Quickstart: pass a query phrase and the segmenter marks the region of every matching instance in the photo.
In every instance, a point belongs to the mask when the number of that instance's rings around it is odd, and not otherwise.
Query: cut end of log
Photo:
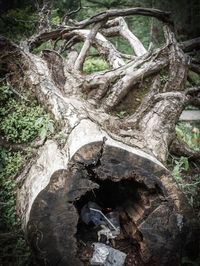
[[[186,217],[178,208],[179,198],[175,204],[172,199],[175,192],[166,189],[166,183],[159,177],[168,177],[168,171],[163,167],[148,159],[119,148],[108,145],[104,141],[87,144],[78,150],[71,159],[67,170],[58,170],[53,174],[47,187],[39,193],[32,206],[27,229],[28,238],[40,264],[59,265],[88,265],[93,252],[91,243],[98,242],[97,235],[98,228],[92,224],[85,224],[81,218],[81,209],[89,202],[95,202],[105,214],[114,211],[118,213],[120,224],[120,234],[115,239],[115,248],[127,254],[125,265],[161,265],[178,265],[184,252],[186,245],[194,246],[192,250],[195,257],[197,250],[196,240],[193,236],[195,230],[192,223],[192,214]]]

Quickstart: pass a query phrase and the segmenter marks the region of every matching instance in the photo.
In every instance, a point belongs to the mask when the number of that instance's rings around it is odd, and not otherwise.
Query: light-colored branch
[[[104,108],[107,110],[110,110],[114,108],[127,94],[133,87],[136,83],[151,75],[156,73],[163,68],[167,66],[168,62],[168,58],[167,60],[166,57],[157,58],[157,54],[153,54],[145,59],[144,60],[142,56],[138,62],[138,67],[135,66],[135,64],[129,67],[124,76],[120,78],[118,82],[114,84],[111,90],[109,95],[104,104]],[[144,56],[149,54],[150,53],[146,53]]]
[[[136,56],[140,56],[146,53],[147,51],[144,47],[143,45],[137,37],[130,31],[126,22],[124,18],[122,17],[118,17],[120,18],[116,18],[110,21],[106,24],[106,29],[102,30],[102,33],[106,35],[107,36],[113,36],[120,35],[128,41],[133,49],[136,55]]]
[[[92,45],[95,46],[101,56],[103,56],[110,66],[110,67],[114,68],[114,69],[119,67],[125,65],[125,63],[121,55],[116,49],[113,44],[100,33],[97,33],[96,37],[92,40]],[[90,32],[89,30],[75,30],[67,34],[63,35],[63,39],[64,38],[70,42],[68,48],[71,47],[78,42],[80,42],[82,40],[86,41],[85,40],[87,39]]]
[[[77,59],[75,63],[74,68],[76,70],[82,70],[83,66],[83,64],[88,53],[93,40],[94,40],[95,36],[96,38],[97,33],[102,25],[102,23],[97,23],[91,30],[86,39],[81,50]]]

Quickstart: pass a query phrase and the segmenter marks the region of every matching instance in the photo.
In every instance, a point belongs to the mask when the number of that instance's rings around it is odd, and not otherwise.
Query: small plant
[[[53,9],[51,12],[51,16],[50,21],[53,26],[57,26],[60,25],[61,21],[61,19],[58,13],[59,11],[59,9]]]
[[[41,138],[45,138],[48,134],[54,133],[54,125],[53,120],[51,120],[49,115],[45,113],[43,109],[39,106],[35,100],[31,101],[31,102],[20,99],[20,101],[14,98],[14,95],[9,91],[9,87],[5,86],[1,86],[2,94],[1,98],[4,98],[4,105],[0,109],[0,131],[3,136],[9,141],[19,143],[23,143],[31,141],[39,135]]]
[[[40,54],[43,50],[48,49],[53,49],[53,46],[51,42],[49,41],[44,43],[43,43],[39,46],[33,49],[33,53],[36,54]]]
[[[174,159],[173,161],[174,167],[172,173],[172,174],[174,177],[176,181],[178,181],[182,179],[181,173],[183,170],[186,171],[189,169],[189,165],[188,158],[186,157],[182,157],[179,159]]]
[[[120,119],[123,119],[126,115],[127,117],[127,112],[125,111],[121,111],[116,114]]]
[[[161,74],[160,77],[161,84],[165,85],[164,84],[168,81],[168,76],[164,74]]]
[[[179,138],[185,142],[189,147],[197,151],[200,151],[200,131],[198,127],[199,126],[193,126],[189,123],[180,122],[176,127],[176,133],[178,137]]]
[[[89,57],[91,58],[87,58],[84,63],[83,70],[86,74],[88,74],[98,71],[102,71],[108,69],[109,67],[106,61],[99,57],[95,58],[93,57]]]
[[[0,227],[1,235],[0,248],[1,252],[5,258],[5,263],[2,265],[29,265],[28,262],[30,256],[30,252],[23,235],[19,219],[17,218],[16,209],[16,195],[17,185],[15,177],[20,171],[23,164],[30,154],[25,154],[21,152],[14,152],[11,150],[0,148],[0,214],[1,212],[0,221]],[[2,104],[0,108],[0,134],[8,141],[16,143],[22,143],[31,141],[38,136],[42,139],[51,134],[54,133],[54,123],[41,107],[37,104],[36,100],[29,101],[19,98],[21,99],[16,98],[15,95],[7,85],[2,84],[0,87],[0,99]],[[3,238],[4,234],[8,237]],[[1,257],[0,259],[0,265],[1,263]]]
[[[198,174],[194,174],[190,175],[186,174],[189,173],[190,169],[189,165],[188,158],[184,157],[179,158],[181,159],[174,159],[173,161],[174,167],[172,173],[172,174],[176,181],[179,187],[184,193],[188,199],[191,205],[197,208],[198,207],[199,209],[200,205],[200,189],[199,191],[200,183],[200,175]]]

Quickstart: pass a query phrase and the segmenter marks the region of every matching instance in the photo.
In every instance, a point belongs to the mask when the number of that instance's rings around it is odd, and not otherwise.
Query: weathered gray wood
[[[179,119],[181,121],[200,121],[200,111],[198,110],[184,110],[181,115]]]

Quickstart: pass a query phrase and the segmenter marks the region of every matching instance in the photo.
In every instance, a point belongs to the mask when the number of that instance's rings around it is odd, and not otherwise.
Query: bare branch
[[[117,68],[123,65],[125,65],[125,63],[122,58],[120,53],[115,49],[114,45],[101,34],[99,33],[98,32],[96,36],[92,41],[92,45],[95,46],[98,51],[100,55],[102,55],[112,68]],[[90,32],[89,30],[75,30],[71,32],[64,35],[62,36],[67,40],[69,40],[67,44],[65,45],[69,44],[67,48],[69,48],[78,42],[82,40],[86,40],[87,39]]]
[[[138,108],[133,115],[131,115],[127,120],[126,118],[126,123],[129,127],[129,125],[138,127],[138,124],[139,122],[144,116],[152,107],[154,103],[154,96],[158,93],[159,93],[161,83],[160,80],[160,75],[156,75],[152,82],[149,92],[143,99],[142,103]]]
[[[169,76],[168,80],[165,85],[163,90],[164,92],[169,91],[175,90],[180,89],[178,90],[183,90],[185,89],[184,85],[187,78],[187,71],[188,71],[187,67],[188,63],[186,58],[183,52],[178,45],[177,41],[176,40],[175,35],[168,26],[164,27],[165,38],[167,43],[170,44],[170,48],[169,57],[170,61],[169,72]]]
[[[170,153],[171,153],[175,155],[180,157],[182,156],[189,157],[191,159],[200,159],[200,152],[198,152],[192,149],[185,143],[178,138],[175,138],[171,144],[170,149]]]
[[[49,18],[51,11],[50,6],[50,2],[46,0],[44,0],[44,2],[43,6],[40,11],[39,14],[39,21],[38,30],[39,34],[40,32],[49,31],[51,28]]]
[[[113,10],[108,10],[93,16],[88,19],[75,23],[76,26],[80,28],[86,27],[87,26],[91,24],[117,17],[122,16],[122,17],[126,16],[137,15],[149,16],[154,17],[168,24],[173,24],[171,20],[170,19],[170,13],[168,12],[161,11],[157,9],[145,8],[127,8],[129,9]]]
[[[137,37],[130,31],[126,22],[123,17],[119,17],[119,18],[114,19],[107,22],[106,24],[106,28],[102,30],[102,33],[107,36],[113,36],[120,35],[128,41],[133,49],[136,55],[136,56],[140,56],[147,52],[143,45]]]
[[[167,66],[168,62],[168,61],[165,57],[159,56],[158,56],[161,52],[161,50],[158,51],[152,55],[151,53],[146,53],[144,58],[142,57],[134,64],[130,65],[124,76],[121,76],[121,77],[117,83],[113,86],[107,99],[103,107],[107,110],[113,109],[127,94],[133,87],[136,83],[145,78],[153,74],[158,72],[161,69]]]
[[[72,50],[68,55],[66,66],[69,70],[71,69],[72,70],[76,61],[78,56],[78,52],[74,50]]]
[[[79,55],[75,63],[74,69],[79,71],[82,70],[83,64],[88,53],[92,42],[95,38],[97,34],[97,33],[102,25],[102,23],[97,23],[92,29],[88,35],[81,50]]]
[[[66,25],[68,21],[71,16],[77,14],[82,8],[82,4],[81,0],[79,0],[79,7],[75,10],[71,10],[73,11],[69,12],[66,14],[65,15],[62,19],[62,21],[61,25]]]
[[[199,37],[197,38],[196,38],[182,42],[181,44],[180,42],[180,47],[182,48],[184,52],[189,52],[193,50],[199,50],[200,48],[200,37]]]

